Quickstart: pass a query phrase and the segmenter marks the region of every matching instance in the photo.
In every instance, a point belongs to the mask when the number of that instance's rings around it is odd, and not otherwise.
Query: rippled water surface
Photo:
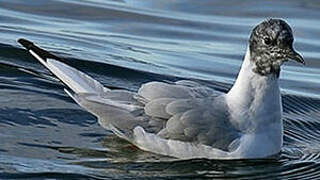
[[[167,179],[213,178],[220,179],[320,179],[320,20],[320,2],[315,0],[301,1],[296,0],[278,1],[259,1],[165,0],[39,0],[0,0],[0,179],[41,179],[45,178],[60,179],[146,179],[150,178]],[[294,29],[296,49],[303,55],[307,63],[304,67],[294,63],[288,63],[281,72],[281,85],[284,109],[284,146],[280,155],[274,159],[266,160],[255,160],[221,161],[200,159],[183,161],[142,151],[129,144],[98,125],[96,118],[79,107],[63,92],[63,85],[53,79],[47,71],[17,44],[16,40],[21,37],[29,39],[52,52],[65,58],[69,64],[90,74],[107,86],[136,90],[142,83],[154,80],[164,80],[193,79],[199,81],[220,91],[227,91],[234,82],[246,49],[248,37],[253,26],[268,17],[276,17],[285,18]]]

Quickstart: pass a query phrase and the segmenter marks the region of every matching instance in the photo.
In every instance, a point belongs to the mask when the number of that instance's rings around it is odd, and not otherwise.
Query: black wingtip
[[[29,50],[34,46],[35,46],[33,43],[25,39],[21,38],[22,39],[18,39],[18,43],[19,43],[23,46],[28,50]]]
[[[20,38],[19,40],[18,38],[18,43],[19,43],[28,50],[31,50],[39,56],[44,60],[46,60],[48,58],[57,59],[55,60],[60,60],[62,59],[45,50],[40,48],[30,41],[22,38]]]

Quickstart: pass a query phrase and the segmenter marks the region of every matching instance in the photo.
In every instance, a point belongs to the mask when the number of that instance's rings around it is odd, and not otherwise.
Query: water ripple
[[[318,36],[320,31],[318,18],[320,3],[314,0],[270,1],[266,2],[246,1],[217,1],[205,0],[201,1],[181,0],[174,1],[112,0],[58,0],[36,1],[0,0],[0,85],[1,89],[0,108],[0,179],[39,179],[43,178],[64,179],[245,179],[320,179],[320,109],[319,52],[320,42]],[[193,79],[225,93],[234,82],[247,46],[247,42],[252,26],[267,17],[277,17],[284,18],[292,25],[296,40],[295,47],[305,58],[307,65],[303,67],[290,62],[284,67],[280,77],[284,112],[284,146],[281,153],[271,159],[226,161],[199,159],[183,161],[142,151],[100,127],[93,116],[78,107],[65,95],[59,82],[15,42],[22,37],[33,40],[39,45],[65,58],[66,63],[88,73],[110,88],[122,88],[130,90],[137,90],[141,84],[150,81],[173,81],[183,79]]]

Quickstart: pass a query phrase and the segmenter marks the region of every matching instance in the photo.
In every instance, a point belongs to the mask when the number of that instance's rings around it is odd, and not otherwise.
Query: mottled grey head
[[[280,66],[286,61],[290,59],[294,60],[300,63],[304,63],[302,56],[297,53],[293,48],[293,44],[294,38],[290,27],[284,20],[278,19],[271,19],[264,21],[255,27],[252,32],[249,42],[251,60],[255,63],[255,67],[253,71],[261,75],[268,75],[273,73],[279,76],[280,70]]]

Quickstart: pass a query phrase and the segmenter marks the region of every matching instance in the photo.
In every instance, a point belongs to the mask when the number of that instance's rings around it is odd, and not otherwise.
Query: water
[[[183,179],[199,178],[232,179],[320,179],[320,98],[319,94],[320,82],[320,39],[320,1],[248,1],[174,0],[151,1],[137,0],[36,0],[31,1],[17,0],[0,0],[0,174],[0,179],[41,179],[45,178],[58,179]],[[69,64],[88,73],[107,86],[136,90],[142,83],[154,80],[194,79],[222,91],[227,91],[234,82],[246,49],[248,37],[253,26],[268,17],[284,17],[294,29],[296,49],[304,56],[307,65],[303,67],[295,63],[288,63],[281,72],[281,84],[284,108],[284,146],[280,156],[270,160],[250,160],[222,161],[199,159],[183,161],[142,151],[134,147],[98,125],[97,120],[74,103],[62,90],[62,85],[54,80],[44,68],[17,44],[16,40],[22,37],[32,40],[42,47],[66,58]]]

